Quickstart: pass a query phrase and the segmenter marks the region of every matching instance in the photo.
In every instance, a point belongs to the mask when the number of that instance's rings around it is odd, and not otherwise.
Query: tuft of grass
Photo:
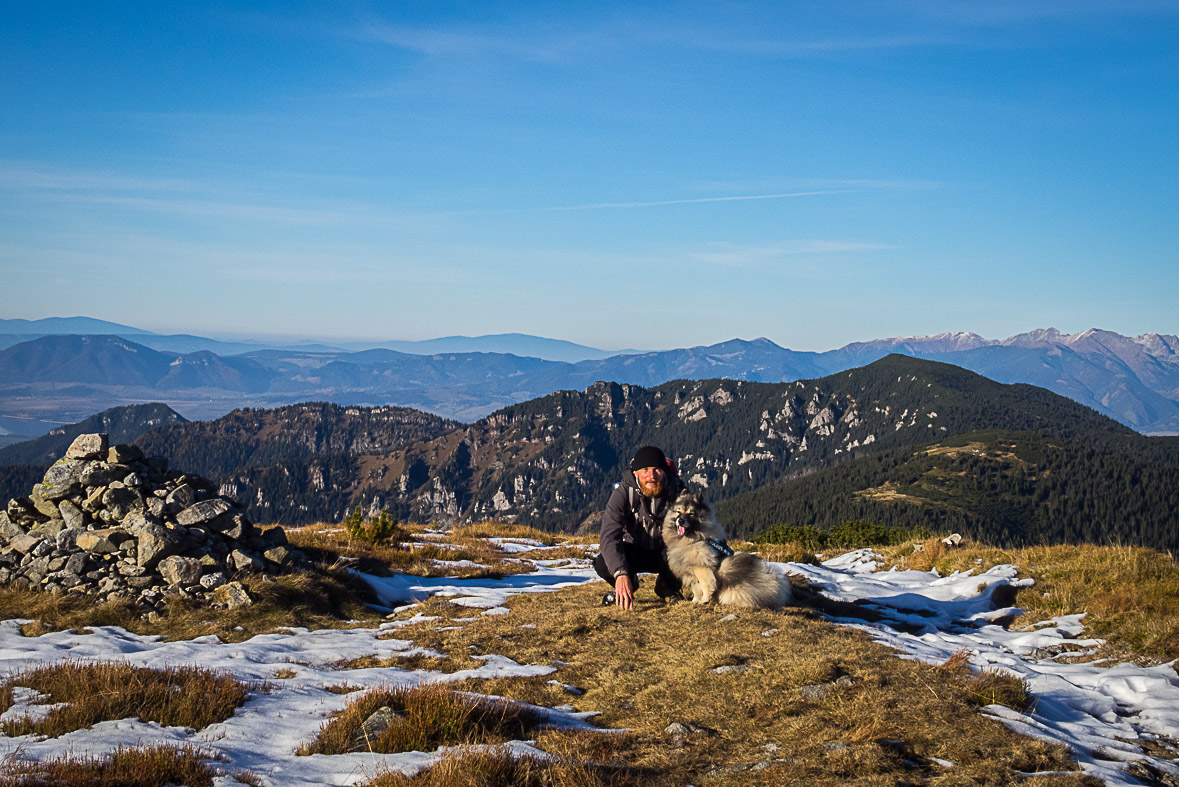
[[[240,784],[262,787],[263,783],[257,775],[247,770],[226,771],[206,764],[214,755],[190,745],[174,746],[158,745],[149,747],[120,747],[105,757],[70,757],[38,761],[25,761],[10,757],[0,764],[0,787],[42,787],[49,784],[55,787],[170,787],[181,783],[190,787],[210,787],[218,776],[226,776]]]
[[[621,787],[643,783],[633,774],[616,769],[588,766],[581,763],[549,760],[543,761],[533,757],[517,757],[508,749],[462,750],[441,760],[436,764],[409,777],[392,771],[384,773],[367,783],[366,787],[530,787]]]
[[[970,653],[966,650],[958,650],[937,668],[956,677],[966,688],[968,701],[977,706],[984,706],[998,704],[1021,712],[1030,708],[1034,703],[1026,681],[1018,676],[1001,670],[993,669],[984,669],[975,673],[970,663]]]
[[[341,754],[357,749],[357,741],[362,750],[384,753],[408,751],[432,751],[439,746],[450,745],[496,743],[522,738],[541,724],[540,718],[527,706],[506,700],[461,694],[437,685],[372,690],[357,697],[324,725],[315,741],[296,750],[299,755],[322,754]],[[380,734],[370,739],[363,734],[362,725],[375,711],[387,706],[401,717]]]
[[[116,662],[84,663],[65,661],[13,675],[0,685],[0,713],[11,707],[14,686],[28,687],[44,694],[44,703],[64,703],[40,719],[23,718],[0,723],[0,731],[9,736],[32,734],[55,737],[105,721],[134,718],[163,725],[200,729],[229,718],[244,701],[250,691],[262,688],[241,683],[231,676],[193,667],[144,668]]]
[[[56,759],[34,762],[21,760],[5,762],[0,768],[0,787],[32,787],[36,785],[52,785],[56,787],[165,787],[182,783],[191,787],[211,787],[218,772],[204,762],[212,755],[192,747],[155,746],[147,748],[119,748],[106,757],[96,758],[89,757]],[[232,774],[245,784],[259,784],[257,780],[243,774]]]
[[[996,670],[985,669],[966,680],[969,701],[978,706],[1001,705],[1021,712],[1027,710],[1032,704],[1032,698],[1025,680],[1014,675]]]
[[[1026,611],[1013,627],[1025,626],[1060,615],[1084,613],[1087,635],[1108,640],[1108,647],[1096,656],[1111,656],[1147,663],[1159,663],[1179,658],[1179,568],[1172,555],[1146,548],[1123,546],[1063,545],[1002,549],[967,541],[955,548],[934,547],[906,555],[903,547],[883,554],[902,568],[926,569],[935,568],[944,575],[956,570],[986,570],[1001,563],[1019,566],[1021,576],[1034,578],[1035,585],[1019,590],[1012,604]]]

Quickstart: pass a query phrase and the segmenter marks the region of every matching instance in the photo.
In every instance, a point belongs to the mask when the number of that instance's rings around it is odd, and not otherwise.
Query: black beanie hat
[[[644,468],[653,467],[663,470],[666,466],[667,462],[665,455],[658,447],[652,446],[644,446],[637,451],[630,465],[630,471],[636,471]]]

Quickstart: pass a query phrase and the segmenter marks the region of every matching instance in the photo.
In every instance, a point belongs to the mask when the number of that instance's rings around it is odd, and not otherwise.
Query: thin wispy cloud
[[[157,178],[139,177],[100,172],[41,168],[20,162],[0,161],[0,188],[72,192],[81,191],[129,192],[158,191],[174,191],[191,189],[195,185],[190,181],[174,178]]]
[[[826,190],[770,194],[742,195],[732,195],[696,198],[690,198],[650,201],[610,202],[563,206],[544,207],[544,211],[568,211],[654,207],[663,206],[744,201],[769,200],[820,196],[847,193],[853,189],[840,189],[838,190]]]
[[[706,264],[730,267],[743,267],[765,264],[788,258],[804,255],[823,255],[856,253],[896,248],[890,245],[870,242],[839,240],[801,239],[760,246],[750,246],[734,244],[715,244],[707,250],[690,254],[691,259]]]

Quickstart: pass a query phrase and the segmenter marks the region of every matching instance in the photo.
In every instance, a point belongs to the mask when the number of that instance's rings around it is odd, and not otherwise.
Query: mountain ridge
[[[409,406],[470,423],[502,407],[564,389],[582,389],[599,379],[651,387],[671,380],[725,378],[771,383],[814,378],[872,362],[892,352],[951,363],[1003,382],[1027,382],[1060,393],[1146,433],[1179,433],[1179,337],[1154,332],[1132,337],[1095,329],[1067,335],[1048,327],[998,341],[963,332],[873,340],[822,353],[787,350],[762,337],[752,340],[735,339],[713,345],[619,355],[573,363],[502,353],[439,352],[424,356],[382,347],[353,352],[328,348],[260,349],[225,357],[207,349],[181,353],[151,348],[126,337],[41,337],[0,349],[0,416],[28,418],[29,401],[38,401],[40,413],[62,401],[54,420],[66,423],[113,404],[160,399],[192,419],[216,417],[238,407],[271,407],[311,400],[329,400],[341,404]]]
[[[273,516],[286,525],[316,518],[332,522],[356,504],[373,513],[387,507],[395,515],[423,520],[516,519],[555,529],[573,529],[591,519],[637,445],[657,443],[678,460],[685,481],[719,499],[855,457],[982,428],[1038,429],[1067,439],[1084,434],[1092,441],[1124,439],[1136,433],[1110,419],[1045,390],[1021,384],[1003,385],[947,364],[893,355],[865,367],[809,381],[762,383],[729,380],[675,381],[649,389],[636,385],[598,382],[581,391],[562,391],[502,409],[485,418],[387,452],[326,452],[308,461],[229,469],[175,449],[198,451],[211,440],[190,435],[213,426],[187,425],[147,433],[138,443],[182,466],[190,465],[222,483],[229,494],[258,504],[250,513],[261,521]]]

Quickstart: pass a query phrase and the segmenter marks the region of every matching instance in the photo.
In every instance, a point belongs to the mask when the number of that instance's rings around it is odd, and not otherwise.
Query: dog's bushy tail
[[[791,584],[786,576],[780,574],[755,555],[747,552],[737,552],[722,561],[717,572],[720,587],[718,597],[719,604],[737,607],[779,609],[791,599]]]

